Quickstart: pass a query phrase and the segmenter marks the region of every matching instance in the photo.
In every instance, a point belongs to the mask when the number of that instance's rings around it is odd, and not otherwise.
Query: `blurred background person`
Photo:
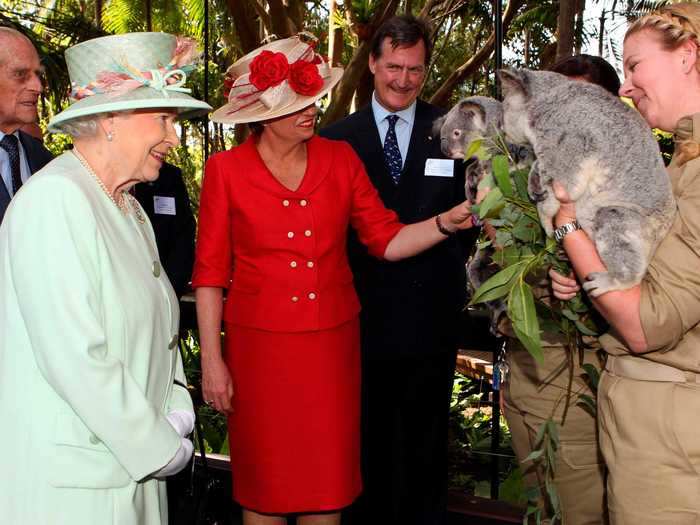
[[[161,262],[178,298],[188,292],[194,261],[195,235],[196,226],[182,172],[179,168],[164,161],[156,180],[134,185],[132,191],[150,219],[153,228]]]
[[[0,27],[0,212],[1,223],[10,200],[32,173],[36,172],[52,159],[52,155],[43,145],[41,141],[22,129],[22,127],[36,125],[37,115],[37,105],[42,86],[41,78],[43,71],[37,52],[29,39],[17,30],[7,27]]]

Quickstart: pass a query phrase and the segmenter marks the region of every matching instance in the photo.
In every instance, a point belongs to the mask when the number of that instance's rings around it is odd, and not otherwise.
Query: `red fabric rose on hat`
[[[262,91],[277,85],[287,78],[289,70],[289,64],[286,56],[282,53],[265,50],[255,57],[250,64],[250,81],[258,90]]]
[[[295,92],[306,96],[310,96],[314,95],[320,91],[324,83],[323,79],[319,73],[316,65],[310,62],[298,60],[289,67],[289,76],[288,81],[290,86]]]

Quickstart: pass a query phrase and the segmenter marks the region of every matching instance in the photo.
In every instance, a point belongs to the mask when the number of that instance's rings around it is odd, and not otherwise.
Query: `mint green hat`
[[[70,120],[91,115],[137,109],[158,108],[172,108],[189,118],[209,112],[212,108],[207,103],[195,99],[188,94],[190,90],[184,87],[187,73],[192,70],[197,53],[195,40],[164,33],[142,32],[115,35],[97,38],[80,43],[66,50],[65,57],[71,82],[71,105],[52,119],[47,128],[53,132],[61,132],[60,125]]]

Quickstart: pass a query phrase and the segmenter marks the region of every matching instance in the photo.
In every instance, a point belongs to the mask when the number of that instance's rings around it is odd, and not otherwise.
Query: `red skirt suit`
[[[207,163],[200,204],[199,231],[192,287],[220,287],[229,289],[224,310],[226,360],[234,385],[233,414],[228,418],[234,499],[248,509],[271,514],[333,510],[349,505],[361,491],[359,444],[360,400],[359,307],[346,254],[346,233],[351,225],[372,254],[381,257],[390,241],[402,226],[394,212],[385,209],[362,164],[348,144],[314,136],[307,144],[307,168],[299,189],[293,192],[279,183],[267,169],[257,151],[253,136],[240,146],[212,156]]]

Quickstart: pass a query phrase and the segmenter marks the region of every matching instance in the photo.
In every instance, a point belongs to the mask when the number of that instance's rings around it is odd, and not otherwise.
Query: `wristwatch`
[[[582,229],[580,225],[576,219],[574,221],[564,224],[554,230],[554,237],[557,242],[561,243],[566,235],[575,231]]]

